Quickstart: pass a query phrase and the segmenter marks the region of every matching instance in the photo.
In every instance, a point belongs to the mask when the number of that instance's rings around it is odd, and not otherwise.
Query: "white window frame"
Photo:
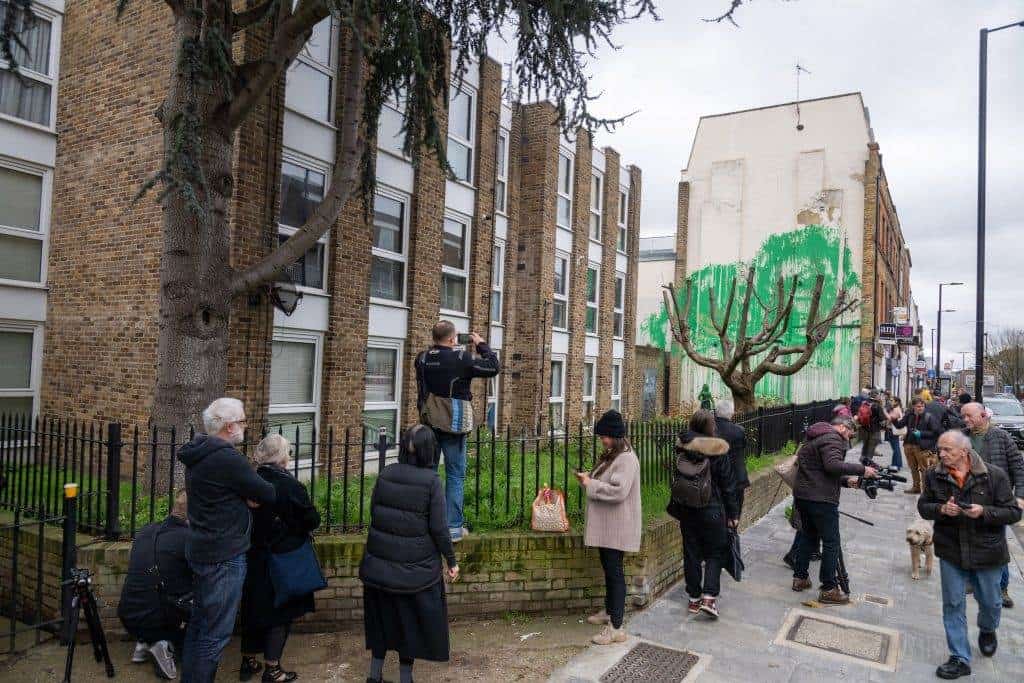
[[[484,420],[485,427],[491,428],[487,423],[487,414],[493,404],[494,407],[494,426],[492,431],[497,432],[500,418],[500,380],[501,374],[486,379],[486,400]]]
[[[32,80],[48,85],[50,89],[50,100],[49,123],[45,125],[11,115],[0,113],[0,119],[52,133],[56,131],[57,102],[59,75],[59,63],[61,51],[61,42],[63,30],[63,15],[48,6],[33,1],[31,8],[33,13],[40,18],[49,21],[51,26],[50,45],[50,53],[48,61],[49,73],[45,74],[20,66],[18,70],[20,74]],[[7,69],[9,63],[0,56],[0,68]]]
[[[615,272],[615,284],[613,296],[613,339],[624,339],[624,310],[626,290],[626,274],[619,272]],[[618,301],[621,290],[621,303]]]
[[[42,372],[43,340],[44,328],[42,323],[35,322],[6,320],[0,322],[0,331],[32,335],[32,344],[30,360],[29,386],[24,388],[0,388],[0,398],[30,398],[32,403],[31,415],[33,419],[38,415],[40,403],[39,397]]]
[[[273,328],[272,341],[313,344],[315,349],[314,355],[313,382],[313,402],[306,404],[268,404],[268,416],[278,414],[313,413],[314,434],[316,434],[315,443],[323,440],[320,434],[321,390],[323,370],[323,334],[319,332],[299,330],[287,328]],[[316,451],[315,444],[311,446],[312,458],[297,458],[298,448],[297,444],[292,444],[299,469],[311,467],[316,463]],[[290,442],[295,434],[282,433]],[[271,351],[271,365],[273,360]]]
[[[52,210],[53,170],[47,167],[0,155],[0,166],[10,170],[40,177],[42,181],[40,200],[39,227],[38,231],[0,225],[0,234],[37,240],[41,242],[40,281],[11,279],[0,277],[0,284],[22,287],[42,289],[46,287],[48,272],[48,253]]]
[[[338,56],[339,24],[336,18],[331,17],[329,22],[330,32],[330,45],[328,51],[331,63],[325,64],[311,57],[305,45],[299,52],[295,60],[286,71],[286,75],[296,64],[300,63],[322,73],[328,77],[330,85],[330,90],[328,94],[327,115],[326,121],[309,113],[287,106],[287,99],[285,103],[288,110],[311,121],[315,121],[333,128],[335,115],[338,79]],[[294,0],[293,7],[298,4],[298,0]]]
[[[573,198],[572,196],[575,158],[572,155],[560,149],[558,155],[558,166],[556,170],[556,225],[568,230],[572,230],[573,206]],[[568,224],[559,223],[558,199],[565,199],[568,203]],[[568,160],[567,180],[569,188],[567,193],[563,191],[563,184],[561,175],[562,159]]]
[[[554,323],[554,314],[552,308],[552,329],[562,331],[567,331],[569,323],[569,292],[571,281],[571,258],[568,253],[561,251],[556,251],[555,256],[556,261],[560,259],[565,262],[565,272],[564,276],[565,284],[565,292],[561,294],[553,289],[553,301],[563,302],[565,308],[565,326],[556,326]],[[554,278],[554,269],[551,276]]]
[[[367,340],[366,349],[373,349],[392,350],[396,352],[395,376],[395,397],[393,401],[370,401],[366,400],[365,381],[365,371],[364,369],[363,412],[375,410],[395,410],[395,436],[396,446],[388,451],[389,456],[397,452],[397,442],[401,434],[402,422],[403,353],[404,349],[404,340],[400,339],[370,336]],[[367,447],[364,456],[368,460],[377,457],[376,447]]]
[[[472,220],[469,216],[449,210],[445,211],[443,220],[453,220],[465,226],[465,232],[463,252],[464,267],[460,269],[451,267],[443,264],[443,246],[442,250],[442,296],[443,294],[443,275],[451,275],[463,278],[466,282],[464,302],[462,311],[440,307],[441,313],[462,317],[468,317],[469,313],[468,303],[469,289],[469,276],[471,265],[472,225]],[[443,224],[442,226],[442,239],[443,237]]]
[[[619,253],[627,253],[628,247],[628,229],[629,207],[629,199],[630,193],[629,189],[620,189],[620,203],[618,221],[618,231],[616,249]]]
[[[594,170],[591,179],[590,218],[591,223],[596,216],[597,222],[597,233],[595,237],[592,225],[588,224],[588,236],[590,241],[600,244],[603,232],[603,208],[604,184],[604,174]],[[594,186],[595,179],[597,181],[598,187],[597,197],[595,199]]]
[[[586,330],[586,315],[584,321],[584,327],[586,335],[591,336],[598,336],[600,332],[600,302],[601,298],[600,294],[601,284],[601,269],[600,264],[589,262],[587,266],[588,270],[594,270],[596,274],[595,283],[595,302],[585,301],[585,305],[586,309],[594,309],[595,313],[595,327],[594,331]],[[586,289],[586,278],[583,285]],[[586,298],[586,290],[585,292],[585,300]]]
[[[476,136],[476,109],[478,102],[478,95],[476,89],[465,83],[459,84],[453,80],[451,87],[450,101],[458,93],[464,94],[470,98],[469,115],[469,140],[461,137],[452,132],[449,118],[447,137],[469,148],[468,157],[469,161],[468,178],[464,180],[452,176],[448,179],[475,189],[475,176],[476,166],[474,141]],[[448,107],[449,114],[451,109],[451,103],[449,100]]]
[[[378,183],[375,193],[402,203],[403,207],[402,216],[402,254],[376,247],[372,243],[372,233],[371,237],[371,255],[403,264],[403,273],[402,296],[401,300],[388,299],[374,296],[369,297],[370,302],[381,305],[405,308],[408,300],[409,239],[411,207],[412,203],[410,195],[382,184]],[[372,259],[371,261],[371,274],[372,272]]]
[[[561,405],[561,424],[556,429],[554,425],[549,425],[549,430],[558,433],[562,433],[566,425],[565,400],[566,392],[566,382],[567,360],[565,354],[552,354],[550,361],[549,397],[548,401],[549,405]],[[554,375],[554,363],[559,363],[561,368],[560,377],[561,396],[555,397],[551,395],[551,386]]]
[[[505,241],[496,239],[492,248],[491,287],[491,298],[489,302],[489,316],[491,325],[503,326],[504,306],[504,287],[503,283],[505,274]],[[497,320],[494,315],[494,305],[495,293],[499,298]]]
[[[588,404],[589,406],[589,421],[592,425],[594,416],[594,409],[596,402],[597,366],[596,358],[588,357],[584,359],[583,382],[582,391],[584,392],[582,396],[582,404],[584,416],[588,414]],[[586,376],[588,366],[590,369],[590,382],[589,393],[587,393]]]
[[[412,158],[406,155],[404,150],[394,150],[386,147],[381,144],[380,128],[380,122],[381,117],[378,118],[378,128],[376,138],[377,151],[407,162],[412,162]],[[388,109],[397,114],[404,124],[405,112],[405,105],[403,101],[397,101],[393,98],[389,96],[382,104],[382,111]]]
[[[495,212],[500,215],[508,216],[508,185],[510,150],[509,151],[510,135],[508,129],[500,128],[498,134],[497,141],[504,141],[504,146],[499,145],[496,151],[496,172],[495,195]],[[501,195],[499,195],[498,189],[499,185],[503,188]],[[499,196],[501,197],[501,202],[498,201]],[[502,152],[501,156],[497,152]]]
[[[324,189],[325,195],[330,185],[332,169],[330,165],[290,149],[283,149],[281,162],[294,164],[310,170],[325,174]],[[322,270],[323,287],[318,288],[295,284],[296,291],[323,295],[327,295],[328,285],[330,254],[330,238],[331,230],[327,230],[316,242],[323,244],[324,259]],[[280,206],[278,212],[278,234],[291,236],[300,230],[302,226],[290,226],[280,222]],[[282,174],[279,168],[279,181]]]
[[[614,359],[612,363],[611,386],[611,408],[622,413],[621,391],[622,386],[622,359]]]

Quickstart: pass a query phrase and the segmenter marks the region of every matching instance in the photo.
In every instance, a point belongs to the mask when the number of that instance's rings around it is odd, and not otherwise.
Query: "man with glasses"
[[[251,508],[275,502],[275,488],[257,474],[247,459],[236,447],[244,441],[246,422],[243,404],[235,398],[219,398],[202,412],[206,434],[199,434],[179,451],[178,458],[186,466],[185,483],[188,500],[189,535],[187,557],[194,576],[194,609],[186,633],[182,679],[183,683],[211,683],[215,677],[221,655],[230,639],[240,602],[246,570],[246,553],[250,546]]]

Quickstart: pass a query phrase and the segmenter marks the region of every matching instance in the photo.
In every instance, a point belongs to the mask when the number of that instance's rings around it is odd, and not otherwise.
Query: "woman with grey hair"
[[[298,674],[281,669],[281,656],[293,621],[314,609],[313,593],[293,599],[275,608],[275,591],[270,575],[270,555],[292,552],[302,546],[320,523],[320,515],[311,501],[305,486],[288,471],[292,449],[287,439],[279,434],[271,434],[260,442],[255,451],[258,475],[275,487],[276,503],[253,509],[252,544],[247,556],[248,565],[241,608],[243,633],[241,648],[243,654],[239,679],[246,682],[262,670],[262,682],[279,683],[296,680]],[[256,659],[259,654],[263,654],[263,665]]]

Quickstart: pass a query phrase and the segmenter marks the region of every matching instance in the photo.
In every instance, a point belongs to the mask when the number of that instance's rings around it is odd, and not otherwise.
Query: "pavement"
[[[907,485],[897,484],[896,492],[882,491],[871,501],[862,491],[843,489],[841,510],[875,522],[871,527],[841,516],[843,548],[851,583],[852,604],[844,606],[808,607],[800,603],[816,596],[816,590],[797,594],[790,589],[792,573],[781,561],[794,536],[783,513],[792,499],[782,503],[742,534],[742,551],[747,570],[740,584],[723,573],[719,620],[713,622],[686,614],[687,597],[681,581],[645,610],[634,614],[625,625],[630,637],[625,644],[604,647],[590,646],[553,674],[548,681],[579,683],[597,681],[639,642],[695,653],[700,659],[685,681],[715,682],[882,681],[936,681],[935,668],[949,657],[941,617],[941,591],[937,558],[933,574],[912,581],[905,529],[916,518],[916,496],[901,492]],[[1024,526],[1007,531],[1012,556],[1010,591],[1018,606],[1002,611],[998,651],[992,659],[981,656],[977,649],[976,602],[968,599],[968,626],[973,652],[971,681],[992,682],[1024,681],[1024,548],[1018,539],[1024,537]],[[782,642],[786,635],[827,648]],[[888,445],[879,446],[877,461],[889,462]],[[889,606],[864,600],[866,593],[892,602]],[[860,653],[861,658],[835,654],[836,648]],[[817,587],[817,563],[811,563],[811,577]],[[869,663],[863,658],[875,654],[883,663]],[[856,460],[860,448],[848,452],[847,460]],[[614,680],[646,680],[642,676]],[[880,645],[886,637],[890,646]]]

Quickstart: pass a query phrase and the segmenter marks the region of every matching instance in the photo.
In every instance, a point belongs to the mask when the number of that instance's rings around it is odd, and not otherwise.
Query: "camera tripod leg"
[[[115,674],[114,668],[109,653],[105,635],[94,596],[90,588],[86,588],[89,596],[83,602],[86,619],[89,628],[96,662],[104,662],[107,678],[113,678]]]
[[[837,583],[844,593],[848,595],[850,594],[850,589],[849,576],[846,569],[844,558],[841,547],[840,547],[838,552],[837,563],[837,572],[836,577]]]
[[[74,657],[76,642],[76,634],[78,625],[80,604],[78,596],[74,596],[71,601],[66,627],[66,631],[68,639],[67,651],[63,683],[71,683],[71,675]]]

